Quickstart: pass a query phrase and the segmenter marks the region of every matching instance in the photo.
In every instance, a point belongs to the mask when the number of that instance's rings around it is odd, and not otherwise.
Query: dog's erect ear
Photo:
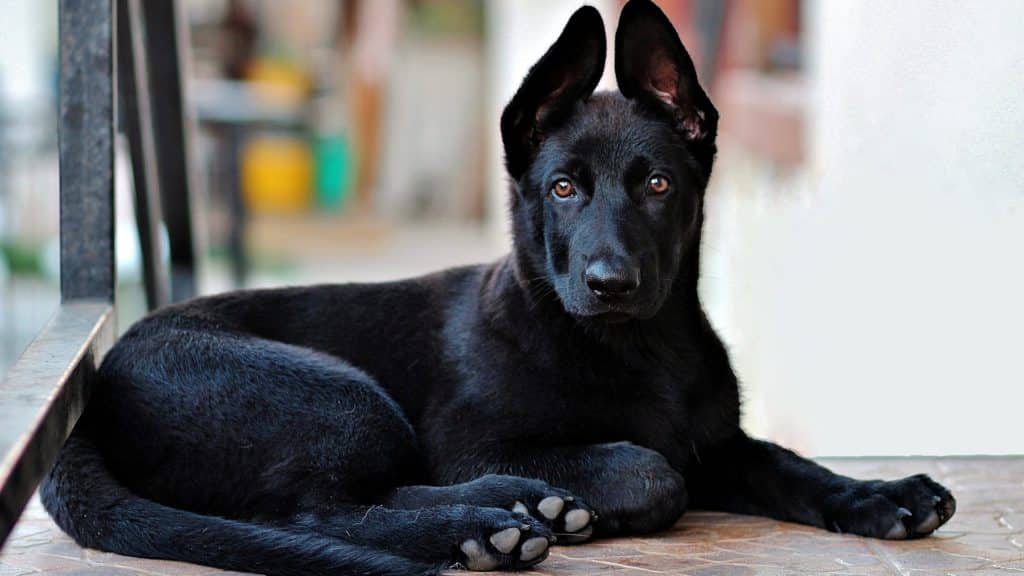
[[[517,92],[505,109],[501,118],[501,129],[508,172],[516,181],[520,178],[543,139],[544,131],[565,118],[576,102],[589,96],[595,89],[603,73],[606,51],[606,42],[603,21],[598,11],[590,6],[584,6],[574,13],[557,40],[530,70]]]
[[[630,0],[623,9],[616,32],[615,47],[615,72],[620,91],[625,97],[640,101],[670,113],[676,128],[692,146],[698,161],[709,169],[714,153],[714,142],[717,129],[718,114],[707,95],[699,85],[694,65],[672,24],[662,11],[651,0]]]

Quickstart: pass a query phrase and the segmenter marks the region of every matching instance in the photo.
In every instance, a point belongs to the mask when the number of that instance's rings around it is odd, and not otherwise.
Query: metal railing
[[[60,77],[59,90],[60,227],[60,308],[0,383],[0,547],[5,542],[23,510],[85,408],[97,366],[115,339],[114,164],[118,109],[132,159],[136,217],[143,254],[143,275],[149,309],[190,296],[195,292],[195,250],[191,225],[188,138],[181,65],[187,44],[177,5],[173,0],[59,0]],[[166,269],[159,228],[162,221],[168,228],[170,275]]]

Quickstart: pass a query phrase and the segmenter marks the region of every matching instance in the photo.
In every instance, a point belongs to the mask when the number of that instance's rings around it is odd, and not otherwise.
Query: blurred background
[[[745,424],[752,433],[786,443],[810,455],[1024,454],[1024,43],[1024,3],[1013,0],[962,3],[949,1],[663,0],[659,2],[677,26],[722,117],[719,158],[709,191],[701,292],[713,321],[728,345],[745,390]],[[187,98],[198,129],[196,224],[202,247],[200,290],[206,294],[241,287],[391,279],[498,257],[508,249],[506,192],[496,120],[530,65],[546,50],[579,2],[572,0],[186,0],[184,4],[191,39]],[[0,0],[4,23],[0,31],[0,375],[51,316],[58,303],[57,12],[55,0]],[[132,203],[130,162],[117,164],[119,324],[123,330],[145,311]],[[595,0],[612,38],[621,2]],[[601,85],[615,89],[610,64]]]

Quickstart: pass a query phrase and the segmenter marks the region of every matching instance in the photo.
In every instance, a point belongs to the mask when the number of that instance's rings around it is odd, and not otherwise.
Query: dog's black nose
[[[603,259],[599,259],[588,264],[584,274],[584,278],[587,286],[597,297],[603,300],[619,300],[636,291],[640,284],[640,268],[621,263],[616,263]]]

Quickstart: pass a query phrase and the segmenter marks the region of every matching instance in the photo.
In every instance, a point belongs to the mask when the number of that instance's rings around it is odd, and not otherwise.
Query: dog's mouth
[[[661,308],[661,299],[636,299],[629,301],[617,303],[599,302],[590,302],[574,310],[567,309],[577,320],[584,323],[617,324],[639,320],[647,320],[655,316]]]
[[[634,315],[622,310],[613,309],[584,317],[586,320],[604,322],[602,323],[616,324],[626,322],[633,319]]]
[[[609,304],[601,303],[600,305],[577,311],[572,314],[578,321],[583,323],[604,324],[620,324],[645,317],[645,315],[633,305],[619,304]]]

